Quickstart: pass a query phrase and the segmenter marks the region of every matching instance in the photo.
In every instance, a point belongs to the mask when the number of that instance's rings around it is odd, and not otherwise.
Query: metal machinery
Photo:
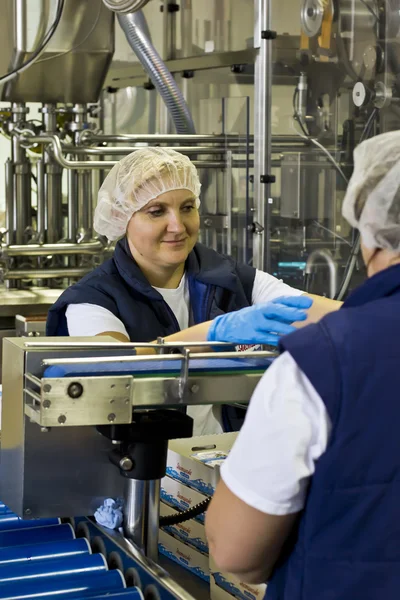
[[[192,436],[192,419],[178,409],[195,404],[247,403],[257,383],[271,361],[272,353],[260,352],[238,358],[234,351],[191,355],[187,347],[178,349],[178,353],[161,355],[169,346],[159,341],[160,356],[132,356],[132,350],[139,345],[118,343],[109,338],[51,338],[36,340],[21,337],[4,340],[4,351],[0,494],[6,506],[26,519],[45,517],[38,525],[49,526],[49,517],[91,515],[106,497],[125,497],[124,537],[118,533],[108,533],[85,518],[74,518],[73,522],[78,534],[91,540],[93,549],[108,557],[110,567],[117,567],[126,572],[127,583],[142,581],[148,598],[190,598],[189,594],[156,565],[159,519],[159,480],[165,475],[168,439]],[[47,538],[44,529],[42,542]],[[138,575],[132,580],[132,572]]]
[[[301,0],[301,7],[293,0],[241,0],[239,11],[236,0],[173,1],[163,0],[4,0],[0,25],[3,46],[0,61],[1,129],[5,139],[5,222],[1,234],[0,336],[7,338],[4,344],[0,498],[17,514],[28,518],[75,517],[74,526],[136,582],[141,579],[147,598],[189,597],[154,561],[157,522],[157,481],[162,474],[168,437],[190,435],[190,425],[176,408],[189,404],[247,402],[271,355],[235,358],[227,353],[192,359],[185,348],[177,355],[145,359],[131,357],[131,347],[108,341],[42,339],[47,310],[63,289],[111,255],[114,248],[92,230],[93,208],[100,183],[114,162],[143,144],[170,145],[192,157],[202,177],[201,241],[300,287],[341,298],[363,277],[358,261],[359,240],[341,218],[340,207],[352,166],[352,150],[364,138],[399,127],[399,9],[392,0]],[[126,538],[105,533],[81,515],[91,514],[104,497],[126,494],[127,501]],[[161,437],[156,413],[167,410],[171,421]],[[147,463],[145,445],[149,443],[158,461]],[[133,441],[144,455],[130,456]],[[154,439],[163,440],[155,452]],[[57,367],[57,377],[48,374]]]

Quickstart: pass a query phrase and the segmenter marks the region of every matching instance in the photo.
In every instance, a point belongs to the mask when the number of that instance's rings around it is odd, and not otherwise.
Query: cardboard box
[[[161,482],[160,499],[166,504],[178,510],[183,511],[187,510],[207,499],[207,497],[200,493],[167,476],[162,479]],[[204,513],[196,517],[196,521],[204,524]]]
[[[167,462],[167,475],[172,478],[194,489],[207,496],[212,496],[214,492],[220,476],[219,472],[221,464],[228,454],[237,436],[237,432],[232,433],[218,434],[194,437],[187,439],[170,440]]]
[[[194,547],[197,550],[207,555],[208,555],[208,545],[204,525],[193,519],[191,519],[181,524],[178,524],[162,527],[162,530],[173,536],[177,537],[187,544]],[[180,512],[161,502],[160,507],[160,517],[179,514]]]
[[[266,584],[256,585],[251,585],[241,581],[239,578],[227,573],[221,573],[216,567],[214,561],[210,558],[210,584],[211,600],[232,600],[232,598],[236,598],[238,600],[263,600],[267,588]]]
[[[163,530],[159,530],[159,539],[158,548],[160,553],[177,563],[181,566],[202,579],[207,582],[210,582],[209,558],[192,547],[185,544],[176,538],[170,535]]]

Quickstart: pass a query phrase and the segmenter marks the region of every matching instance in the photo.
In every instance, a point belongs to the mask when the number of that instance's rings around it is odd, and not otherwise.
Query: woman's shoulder
[[[202,263],[209,263],[210,265],[217,266],[219,262],[221,264],[225,264],[231,268],[231,270],[235,270],[240,273],[244,272],[250,274],[254,277],[256,272],[255,268],[251,266],[236,260],[235,258],[226,254],[221,253],[200,243],[197,243],[194,249],[198,256],[202,259]]]

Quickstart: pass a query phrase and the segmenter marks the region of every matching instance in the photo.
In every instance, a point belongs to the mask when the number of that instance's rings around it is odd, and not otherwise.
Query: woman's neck
[[[184,273],[185,265],[183,264],[170,269],[158,268],[152,266],[151,270],[147,270],[146,267],[139,265],[144,275],[152,286],[157,288],[174,289],[178,288]]]

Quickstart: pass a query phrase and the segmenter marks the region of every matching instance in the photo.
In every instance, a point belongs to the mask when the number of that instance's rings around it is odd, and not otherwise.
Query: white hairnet
[[[342,213],[349,223],[360,231],[363,243],[369,248],[382,248],[400,252],[400,131],[393,131],[372,138],[360,144],[354,151],[354,170],[343,203]]]
[[[200,205],[199,195],[201,186],[196,168],[189,158],[174,150],[160,147],[146,147],[135,151],[125,157],[115,165],[105,179],[99,191],[97,204],[94,217],[94,228],[97,233],[105,236],[110,240],[116,240],[125,234],[128,223],[133,214],[142,208],[152,200],[166,192],[181,189],[186,189],[192,193],[196,199],[196,208]]]

